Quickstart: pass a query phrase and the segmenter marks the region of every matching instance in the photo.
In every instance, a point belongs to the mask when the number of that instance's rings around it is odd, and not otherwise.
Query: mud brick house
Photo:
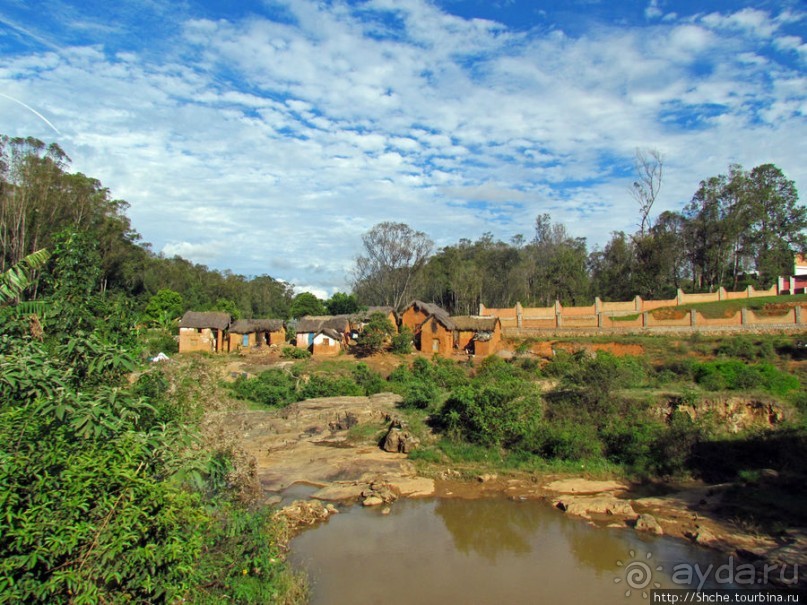
[[[413,300],[401,313],[401,326],[409,328],[413,332],[415,348],[421,352],[449,355],[453,352],[454,339],[453,334],[455,327],[452,319],[446,311],[437,305],[417,300]]]
[[[228,313],[220,312],[199,312],[187,311],[180,321],[179,334],[179,353],[185,353],[197,351],[208,352],[226,352],[228,343],[225,338],[225,334],[231,322],[231,317]]]
[[[298,320],[296,328],[296,346],[308,350],[315,355],[334,355],[339,353],[346,345],[350,336],[350,315],[339,315],[337,316],[304,316]]]
[[[350,322],[351,338],[355,339],[360,334],[364,327],[369,321],[370,316],[376,313],[382,313],[390,321],[396,332],[398,331],[398,316],[393,307],[389,306],[369,306],[366,310],[355,313],[350,316]]]
[[[485,356],[491,355],[497,351],[501,340],[501,321],[495,317],[465,316],[452,316],[451,319],[454,324],[455,332],[454,344],[457,349],[474,355]]]
[[[261,346],[282,345],[285,341],[286,334],[284,322],[278,319],[252,319],[248,320],[237,320],[230,325],[228,330],[229,336],[229,351],[236,351],[240,349]]]

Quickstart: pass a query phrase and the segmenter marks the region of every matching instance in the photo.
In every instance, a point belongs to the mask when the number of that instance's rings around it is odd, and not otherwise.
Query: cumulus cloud
[[[679,208],[695,190],[699,180],[726,170],[729,163],[777,163],[792,178],[805,182],[805,84],[802,70],[768,53],[770,44],[789,54],[805,56],[802,38],[786,28],[800,21],[797,13],[772,14],[755,9],[681,17],[663,13],[663,3],[652,0],[644,12],[651,24],[594,27],[571,35],[557,27],[515,31],[499,23],[457,17],[424,0],[373,0],[360,4],[279,1],[283,16],[268,12],[227,19],[176,14],[180,22],[157,55],[144,43],[113,51],[100,28],[94,42],[19,51],[0,65],[0,91],[32,106],[62,132],[59,142],[74,159],[74,168],[100,178],[117,196],[130,201],[133,224],[159,250],[249,275],[268,273],[325,294],[344,287],[363,232],[382,220],[405,221],[444,245],[489,231],[502,238],[530,231],[536,214],[550,212],[575,234],[603,243],[613,230],[633,230],[637,213],[627,189],[635,148],[659,148],[667,159],[666,179],[658,210]],[[0,113],[0,131],[53,139],[53,131],[22,109]]]

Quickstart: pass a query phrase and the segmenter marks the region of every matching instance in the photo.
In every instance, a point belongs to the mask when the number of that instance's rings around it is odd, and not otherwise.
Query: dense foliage
[[[54,240],[55,252],[43,279],[49,292],[38,317],[24,313],[25,305],[0,306],[5,333],[0,337],[0,522],[0,603],[217,602],[265,603],[285,599],[296,586],[283,562],[274,529],[265,514],[242,507],[228,477],[231,466],[229,452],[203,450],[192,429],[195,417],[193,406],[169,396],[169,379],[153,367],[132,384],[126,378],[136,368],[135,315],[125,302],[99,291],[96,281],[102,278],[95,246],[80,233],[66,232]]]

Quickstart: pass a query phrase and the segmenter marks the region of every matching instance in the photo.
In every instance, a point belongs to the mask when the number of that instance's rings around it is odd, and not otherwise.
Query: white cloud
[[[654,24],[646,27],[602,27],[574,36],[559,30],[514,32],[492,22],[460,19],[423,0],[371,0],[357,9],[342,3],[288,2],[294,22],[282,23],[257,15],[237,21],[195,19],[186,21],[169,54],[156,58],[137,48],[111,54],[100,44],[9,57],[0,68],[0,90],[35,106],[64,133],[59,142],[74,159],[74,168],[97,177],[130,204],[134,226],[161,251],[246,274],[268,273],[325,294],[342,288],[364,231],[382,220],[404,220],[444,245],[491,230],[505,239],[518,232],[530,233],[535,215],[549,210],[574,233],[602,243],[615,229],[632,230],[637,214],[626,188],[635,147],[662,148],[669,163],[659,209],[677,208],[694,193],[699,180],[726,170],[732,160],[749,165],[772,161],[798,182],[807,182],[804,109],[807,88],[801,73],[775,61],[753,30],[757,26],[783,50],[804,52],[800,37],[780,33],[783,21],[795,22],[797,14],[772,16],[757,9],[675,20],[654,1],[646,7]],[[52,139],[52,131],[22,111],[0,112],[0,131]],[[396,14],[405,27],[395,31],[384,19],[367,20],[372,15]],[[698,118],[697,127],[683,121]]]

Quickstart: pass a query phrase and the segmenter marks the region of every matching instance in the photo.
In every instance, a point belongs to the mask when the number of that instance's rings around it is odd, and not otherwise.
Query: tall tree
[[[640,234],[642,238],[651,226],[649,215],[661,189],[663,173],[663,155],[656,149],[642,150],[637,148],[635,152],[634,167],[636,178],[631,189],[631,193],[639,206],[640,216]]]
[[[373,305],[389,305],[399,310],[408,300],[415,280],[424,267],[433,247],[433,242],[425,233],[414,230],[404,223],[384,222],[376,225],[361,237],[365,253],[357,257],[353,275],[354,292],[362,303]]]
[[[794,182],[786,178],[782,171],[773,164],[763,164],[752,169],[745,179],[742,201],[744,208],[746,250],[753,259],[760,284],[766,287],[774,283],[778,276],[792,273],[794,251],[803,253],[807,247],[807,237],[804,232],[807,227],[807,207],[799,205],[798,193]]]

